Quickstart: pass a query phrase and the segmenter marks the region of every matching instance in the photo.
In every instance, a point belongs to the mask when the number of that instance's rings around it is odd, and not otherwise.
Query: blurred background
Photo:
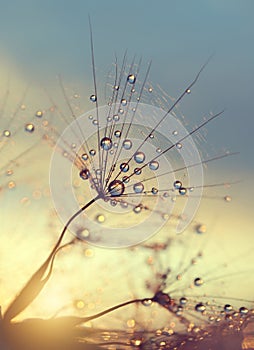
[[[193,79],[200,68],[212,54],[212,57],[191,93],[180,105],[187,124],[193,125],[211,112],[216,113],[225,108],[223,116],[208,126],[203,153],[213,155],[222,151],[240,152],[237,156],[230,157],[208,167],[205,181],[209,183],[241,181],[229,189],[213,188],[204,200],[196,220],[206,224],[209,232],[214,235],[201,245],[208,249],[208,263],[203,267],[205,275],[214,261],[221,267],[227,264],[231,267],[231,289],[221,290],[224,295],[228,294],[253,300],[254,280],[251,289],[249,279],[253,266],[253,259],[250,250],[254,247],[253,228],[253,187],[254,165],[253,149],[254,145],[252,132],[254,125],[252,95],[254,76],[254,48],[253,44],[254,30],[253,18],[254,4],[251,0],[180,1],[160,1],[156,2],[138,1],[65,1],[12,0],[8,2],[1,2],[0,15],[0,79],[1,97],[9,89],[13,95],[9,101],[32,100],[24,113],[27,117],[47,103],[43,88],[53,97],[59,87],[56,77],[60,73],[67,88],[75,89],[83,96],[87,96],[87,101],[82,101],[88,110],[90,106],[88,98],[93,91],[88,15],[91,17],[93,32],[97,75],[104,80],[116,55],[120,61],[126,48],[130,58],[135,54],[143,59],[144,64],[152,60],[150,79],[154,86],[158,85],[171,96],[177,97]],[[1,272],[1,279],[6,287],[5,291],[1,289],[1,298],[7,303],[33,270],[33,266],[24,267],[28,258],[32,261],[40,249],[42,260],[57,235],[49,239],[44,227],[52,221],[46,219],[49,214],[48,205],[35,201],[27,219],[37,227],[35,236],[31,236],[26,228],[9,227],[12,218],[7,219],[11,211],[17,213],[19,226],[28,211],[21,211],[12,204],[14,199],[10,198],[2,212],[3,222],[1,264],[3,271],[10,269],[12,274]],[[69,271],[72,276],[70,280],[63,280],[68,292],[60,302],[58,298],[59,285],[51,285],[51,295],[56,295],[54,309],[59,310],[61,302],[67,303],[72,292],[77,300],[82,297],[77,290],[85,287],[78,284],[77,278],[70,266],[74,269],[83,262],[76,256],[71,264],[65,261],[57,273]],[[21,198],[30,186],[35,189],[41,186],[35,181],[39,171],[46,187],[48,172],[40,161],[36,170],[28,170],[36,155],[24,161],[26,166],[19,170],[20,176],[28,179],[20,194],[14,194]],[[122,270],[114,271],[115,263],[121,256],[124,267],[127,261],[132,261],[128,269],[130,276],[133,267],[141,262],[115,252],[108,270],[116,273],[117,279],[122,278]],[[52,298],[48,299],[49,305],[41,310],[40,302],[47,300],[47,292],[27,315],[44,314],[45,310],[52,307]],[[102,258],[101,262],[89,263],[90,269],[96,274],[103,258],[107,259],[107,252],[98,250],[95,254]],[[122,294],[124,299],[131,296],[131,277],[124,285],[130,291]],[[103,274],[99,278],[104,286],[113,284]],[[24,277],[16,269],[20,263],[23,267]],[[223,197],[230,194],[232,201],[227,204]],[[22,97],[27,85],[29,89],[29,97]],[[237,271],[242,271],[240,283],[238,275],[233,275]],[[57,223],[51,225],[58,230],[62,225]],[[98,293],[102,286],[95,282]],[[91,302],[90,312],[97,302]],[[188,248],[188,256],[192,256],[192,250]],[[109,292],[107,306],[111,305]],[[13,278],[20,281],[12,285]],[[38,219],[38,211],[44,213]],[[6,159],[4,155],[1,160],[3,164]],[[49,153],[45,158],[46,163],[49,159]],[[91,257],[88,250],[87,258]]]

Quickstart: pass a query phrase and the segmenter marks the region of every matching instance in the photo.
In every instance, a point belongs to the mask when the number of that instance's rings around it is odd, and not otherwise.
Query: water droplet
[[[120,204],[121,207],[125,209],[128,208],[128,203],[124,201],[121,201]]]
[[[196,278],[194,281],[194,285],[197,286],[202,286],[204,282],[202,279],[203,278]]]
[[[179,303],[183,305],[187,304],[188,300],[186,297],[181,297],[179,301],[181,302]]]
[[[145,299],[142,301],[142,305],[146,306],[147,307],[148,307],[152,305],[152,300],[150,299]]]
[[[90,101],[92,102],[96,102],[97,100],[97,96],[93,94],[90,96]]]
[[[118,114],[117,114],[113,116],[113,120],[115,121],[119,121],[120,118]]]
[[[92,114],[91,116],[90,114],[88,117],[89,120],[92,120],[93,118]]]
[[[149,91],[150,93],[153,91],[152,87],[149,87],[148,89],[148,93]]]
[[[124,112],[124,111],[121,107],[118,112],[121,114],[125,113]]]
[[[115,85],[114,88],[114,90],[118,91],[119,90],[119,86],[117,85]]]
[[[92,121],[93,125],[98,125],[98,119],[97,121],[96,119]]]
[[[171,133],[175,136],[179,135],[178,134],[178,131],[176,130],[175,130]]]
[[[136,175],[140,175],[142,173],[142,169],[137,167],[138,168],[134,168],[134,172]]]
[[[206,306],[202,303],[198,303],[197,305],[196,303],[195,310],[199,312],[204,312],[206,310]]]
[[[77,300],[74,302],[74,306],[78,309],[80,310],[84,308],[85,306],[85,304],[83,300]]]
[[[25,110],[26,109],[26,105],[25,104],[21,104],[20,108],[21,110]]]
[[[156,151],[157,153],[161,153],[162,151],[162,149],[161,148],[157,148]]]
[[[96,221],[99,223],[104,223],[105,221],[105,216],[102,214],[98,214],[96,217]]]
[[[12,136],[11,135],[11,132],[8,130],[4,130],[3,132],[3,136],[8,137]]]
[[[176,147],[177,149],[181,149],[182,148],[182,144],[180,143],[176,143]]]
[[[198,224],[196,227],[196,232],[200,234],[205,233],[206,233],[207,229],[205,224]]]
[[[145,154],[144,153],[139,151],[140,152],[136,152],[134,155],[134,159],[138,164],[139,162],[139,164],[144,162],[145,158]]]
[[[224,200],[227,202],[231,202],[232,198],[232,197],[228,195],[224,197]]]
[[[159,163],[156,161],[154,160],[149,163],[149,168],[154,171],[155,169],[156,171],[159,167]]]
[[[188,88],[186,91],[187,94],[190,94],[191,92],[190,88],[189,90]]]
[[[179,194],[183,196],[184,195],[187,193],[187,189],[183,187],[182,186],[179,190]]]
[[[182,182],[178,180],[177,179],[174,183],[174,188],[176,189],[180,189],[182,186]]]
[[[36,111],[35,115],[37,118],[41,118],[43,115],[43,111],[39,110],[37,111]]]
[[[116,196],[120,196],[124,193],[125,187],[122,181],[118,180],[114,180],[109,184],[108,188],[108,192],[109,192],[111,196],[116,197]]]
[[[10,181],[8,184],[8,188],[10,189],[14,189],[16,187],[16,183],[14,181]]]
[[[120,136],[121,138],[121,131],[120,130],[116,130],[114,133],[115,137],[119,138]]]
[[[127,80],[130,84],[134,84],[136,80],[136,78],[134,74],[130,74],[129,76],[128,74]]]
[[[228,304],[225,304],[224,307],[224,311],[229,312],[231,312],[233,309],[232,305]]]
[[[115,200],[110,200],[110,205],[114,207],[117,205],[117,201]]]
[[[79,174],[79,175],[83,180],[87,180],[90,176],[90,173],[88,169],[82,169]]]
[[[123,148],[127,150],[131,149],[132,147],[132,141],[128,139],[127,139],[123,141]]]
[[[138,183],[137,183],[133,185],[133,189],[135,193],[142,193],[144,189],[144,185],[140,182]]]
[[[127,321],[127,326],[130,328],[136,327],[135,326],[136,323],[134,319],[130,319],[128,320]]]
[[[129,183],[130,179],[128,176],[124,176],[122,179],[123,182],[125,183]]]
[[[112,140],[108,137],[104,137],[103,139],[102,137],[101,143],[101,147],[105,150],[107,151],[111,149],[112,147]]]
[[[127,163],[121,163],[120,166],[120,170],[123,172],[127,172],[129,169],[129,164]]]
[[[83,239],[87,238],[90,234],[89,230],[86,228],[82,228],[78,230],[76,234],[77,234],[77,236],[81,238],[82,239]]]
[[[25,125],[25,131],[29,132],[30,133],[34,132],[35,128],[33,124],[31,123],[29,123]]]
[[[135,206],[133,209],[134,213],[138,214],[141,213],[142,209],[142,205],[138,204],[140,205]]]
[[[89,153],[91,156],[95,156],[96,155],[96,151],[93,149],[92,148],[89,152]]]
[[[153,187],[151,191],[153,193],[151,194],[155,194],[154,195],[158,193],[158,189],[154,187]]]
[[[154,137],[155,136],[151,133],[150,135],[149,133],[149,138],[153,139]]]
[[[88,161],[88,156],[85,152],[84,154],[82,154],[81,158],[86,161],[87,159]]]
[[[122,99],[121,102],[122,106],[126,106],[127,104],[127,100],[126,99]]]
[[[244,307],[240,307],[239,310],[239,312],[243,315],[249,314],[247,313],[249,312],[248,308]]]

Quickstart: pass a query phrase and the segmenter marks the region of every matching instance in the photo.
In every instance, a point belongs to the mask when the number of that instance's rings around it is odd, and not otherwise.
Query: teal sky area
[[[113,61],[115,53],[120,58],[127,48],[130,59],[135,54],[142,57],[145,65],[151,58],[152,66],[150,80],[161,85],[170,95],[176,97],[184,89],[211,54],[213,56],[192,93],[182,105],[187,118],[196,118],[200,120],[205,113],[216,112],[226,108],[222,119],[208,126],[209,143],[219,144],[232,151],[239,151],[240,155],[231,160],[239,169],[245,169],[250,173],[254,168],[253,145],[253,133],[254,123],[252,95],[254,76],[254,24],[253,20],[254,4],[253,0],[243,0],[149,1],[86,1],[12,0],[8,2],[1,2],[0,23],[0,56],[12,61],[28,80],[42,80],[46,86],[48,80],[60,73],[68,80],[87,79],[91,85],[91,58],[90,53],[88,15],[91,15],[94,38],[96,65],[106,71]]]

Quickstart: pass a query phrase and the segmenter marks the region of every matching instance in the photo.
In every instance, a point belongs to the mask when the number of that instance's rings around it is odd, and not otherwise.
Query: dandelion
[[[1,144],[2,153],[11,147],[10,141],[22,133],[28,138],[38,132],[39,140],[30,139],[24,152],[4,163],[1,171],[11,176],[18,166],[17,159],[27,156],[42,139],[53,148],[50,170],[50,188],[57,213],[64,223],[57,241],[44,261],[1,315],[0,332],[1,346],[13,349],[156,349],[188,349],[221,348],[230,337],[235,337],[235,343],[240,349],[242,330],[252,319],[252,302],[206,292],[206,286],[224,280],[224,276],[217,273],[221,265],[212,266],[209,272],[202,274],[203,250],[206,241],[207,229],[205,224],[193,220],[205,188],[216,187],[223,184],[203,184],[203,165],[230,155],[225,153],[202,159],[194,137],[208,124],[221,116],[222,112],[210,115],[193,129],[188,131],[176,117],[175,110],[180,102],[190,94],[206,65],[202,67],[198,73],[175,101],[164,109],[146,102],[146,98],[151,99],[155,91],[148,82],[149,63],[142,78],[142,64],[133,60],[128,66],[126,53],[120,65],[116,61],[110,96],[103,106],[97,84],[92,33],[91,35],[92,66],[94,86],[88,99],[96,108],[77,118],[62,82],[60,83],[65,100],[74,119],[61,134],[42,118],[48,114],[56,112],[64,118],[59,109],[35,109],[33,122],[26,120],[22,128],[16,129],[13,124],[17,116],[15,111],[10,120],[4,120]],[[15,323],[15,318],[37,299],[44,288],[49,282],[54,269],[56,257],[72,246],[86,246],[85,256],[89,259],[93,254],[91,248],[87,248],[86,243],[92,244],[96,252],[101,253],[100,247],[116,248],[128,247],[128,263],[134,255],[139,259],[145,259],[144,276],[140,277],[139,296],[133,295],[126,300],[87,315],[89,309],[93,311],[94,303],[88,303],[87,299],[75,299],[75,307],[80,314],[51,317],[47,319],[33,319]],[[125,326],[117,328],[87,327],[89,323],[99,321],[108,315],[112,316],[119,310],[124,314]],[[185,241],[185,237],[191,230],[192,252],[188,256],[186,252],[190,246]],[[68,242],[63,241],[68,230],[75,234]],[[16,189],[15,181],[9,181],[6,190]],[[24,97],[17,110],[25,111]],[[130,305],[135,306],[133,315],[129,316]],[[38,189],[33,198],[39,198],[41,193]],[[169,223],[172,229],[168,233]],[[154,235],[161,230],[162,234]]]

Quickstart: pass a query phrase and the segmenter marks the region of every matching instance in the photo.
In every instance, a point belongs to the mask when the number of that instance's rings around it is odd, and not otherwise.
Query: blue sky
[[[115,52],[120,57],[126,48],[130,54],[136,54],[142,56],[145,62],[152,59],[153,63],[150,78],[152,82],[158,83],[172,96],[177,96],[211,54],[214,56],[203,74],[192,98],[185,107],[185,114],[199,118],[207,111],[217,112],[226,107],[225,115],[218,124],[209,126],[209,132],[215,141],[234,151],[240,151],[242,155],[233,162],[238,162],[240,168],[253,169],[254,164],[252,150],[254,145],[251,131],[254,125],[252,98],[254,71],[253,65],[254,59],[254,27],[253,20],[254,4],[252,0],[170,1],[162,0],[157,2],[149,1],[118,1],[114,0],[102,1],[63,1],[13,0],[1,3],[0,22],[0,56],[10,61],[29,79],[46,81],[59,73],[68,79],[91,79],[90,70],[90,56],[88,22],[88,13],[92,19],[95,47],[96,62],[98,67],[108,68],[113,60]]]

